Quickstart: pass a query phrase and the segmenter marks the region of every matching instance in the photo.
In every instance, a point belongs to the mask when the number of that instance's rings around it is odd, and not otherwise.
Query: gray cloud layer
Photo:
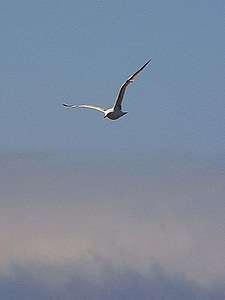
[[[222,285],[225,281],[225,245],[224,234],[225,230],[224,211],[225,188],[224,184],[225,174],[223,157],[204,159],[183,155],[159,155],[142,159],[135,157],[128,157],[123,161],[114,157],[88,153],[79,155],[74,159],[72,155],[60,153],[53,153],[48,155],[40,154],[31,155],[25,154],[2,154],[0,159],[1,169],[1,200],[0,225],[2,249],[0,255],[2,299],[13,299],[9,291],[14,290],[18,296],[28,294],[30,299],[122,299],[127,298],[132,299],[222,299],[225,295]],[[48,284],[42,283],[45,278]],[[26,299],[19,296],[15,299]]]
[[[70,300],[74,299],[79,300],[89,299],[94,300],[130,299],[151,300],[171,299],[176,300],[223,300],[225,295],[225,291],[223,287],[219,286],[211,289],[204,288],[199,286],[195,283],[187,280],[183,277],[169,275],[162,271],[159,267],[155,266],[153,274],[151,278],[143,276],[143,274],[125,268],[120,270],[113,267],[105,262],[102,265],[101,281],[91,279],[73,265],[74,269],[67,281],[61,284],[49,284],[47,278],[41,279],[34,278],[34,271],[39,272],[41,271],[49,273],[49,270],[44,270],[46,267],[41,270],[41,267],[31,266],[28,268],[15,268],[13,276],[8,277],[0,276],[0,299],[9,300],[15,299],[19,300],[30,299],[30,300],[43,299],[49,300],[66,299]],[[61,271],[55,267],[51,270],[53,274]]]

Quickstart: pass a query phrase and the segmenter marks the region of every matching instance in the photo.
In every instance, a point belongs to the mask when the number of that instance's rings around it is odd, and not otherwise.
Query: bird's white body
[[[105,109],[101,107],[95,105],[83,104],[77,104],[73,105],[65,104],[66,103],[62,104],[67,107],[76,108],[88,108],[97,110],[103,113],[104,113],[104,118],[106,118],[106,117],[112,120],[115,120],[121,117],[126,114],[128,113],[126,112],[124,112],[123,113],[121,104],[123,99],[126,88],[129,84],[133,82],[136,77],[147,65],[151,60],[150,60],[144,64],[140,69],[133,74],[124,82],[120,88],[119,92],[116,99],[113,107],[108,109]]]
[[[112,120],[115,120],[121,117],[126,114],[127,114],[127,112],[123,112],[123,111],[119,109],[113,110],[115,109],[111,108],[107,110],[106,109],[104,118],[106,118],[106,117]]]

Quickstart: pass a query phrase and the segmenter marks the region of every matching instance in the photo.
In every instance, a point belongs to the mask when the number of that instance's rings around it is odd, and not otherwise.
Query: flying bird
[[[130,84],[134,81],[136,77],[151,61],[151,59],[148,61],[139,69],[126,80],[121,86],[118,94],[114,104],[112,108],[106,109],[99,106],[86,104],[76,104],[72,105],[63,103],[65,104],[62,104],[67,107],[74,108],[87,108],[96,110],[101,112],[104,113],[104,118],[108,118],[112,120],[115,120],[121,117],[126,114],[128,113],[123,111],[122,110],[122,102],[126,88]]]

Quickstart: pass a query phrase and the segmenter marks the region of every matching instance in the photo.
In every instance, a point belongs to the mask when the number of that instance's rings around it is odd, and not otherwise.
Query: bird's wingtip
[[[152,60],[153,59],[149,59],[144,65],[143,67],[147,66]]]

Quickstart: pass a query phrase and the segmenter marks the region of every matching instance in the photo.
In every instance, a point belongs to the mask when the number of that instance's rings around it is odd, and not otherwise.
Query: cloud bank
[[[223,299],[225,292],[223,286],[225,279],[225,238],[224,204],[225,186],[224,157],[216,157],[205,159],[182,154],[176,155],[163,154],[144,158],[131,157],[121,160],[109,155],[96,154],[41,153],[43,154],[1,154],[1,181],[0,240],[2,247],[0,255],[2,299],[13,299],[9,291],[16,291],[17,299],[25,299],[25,293],[31,299],[37,299],[36,294],[45,299],[161,299],[165,298],[176,299]]]

